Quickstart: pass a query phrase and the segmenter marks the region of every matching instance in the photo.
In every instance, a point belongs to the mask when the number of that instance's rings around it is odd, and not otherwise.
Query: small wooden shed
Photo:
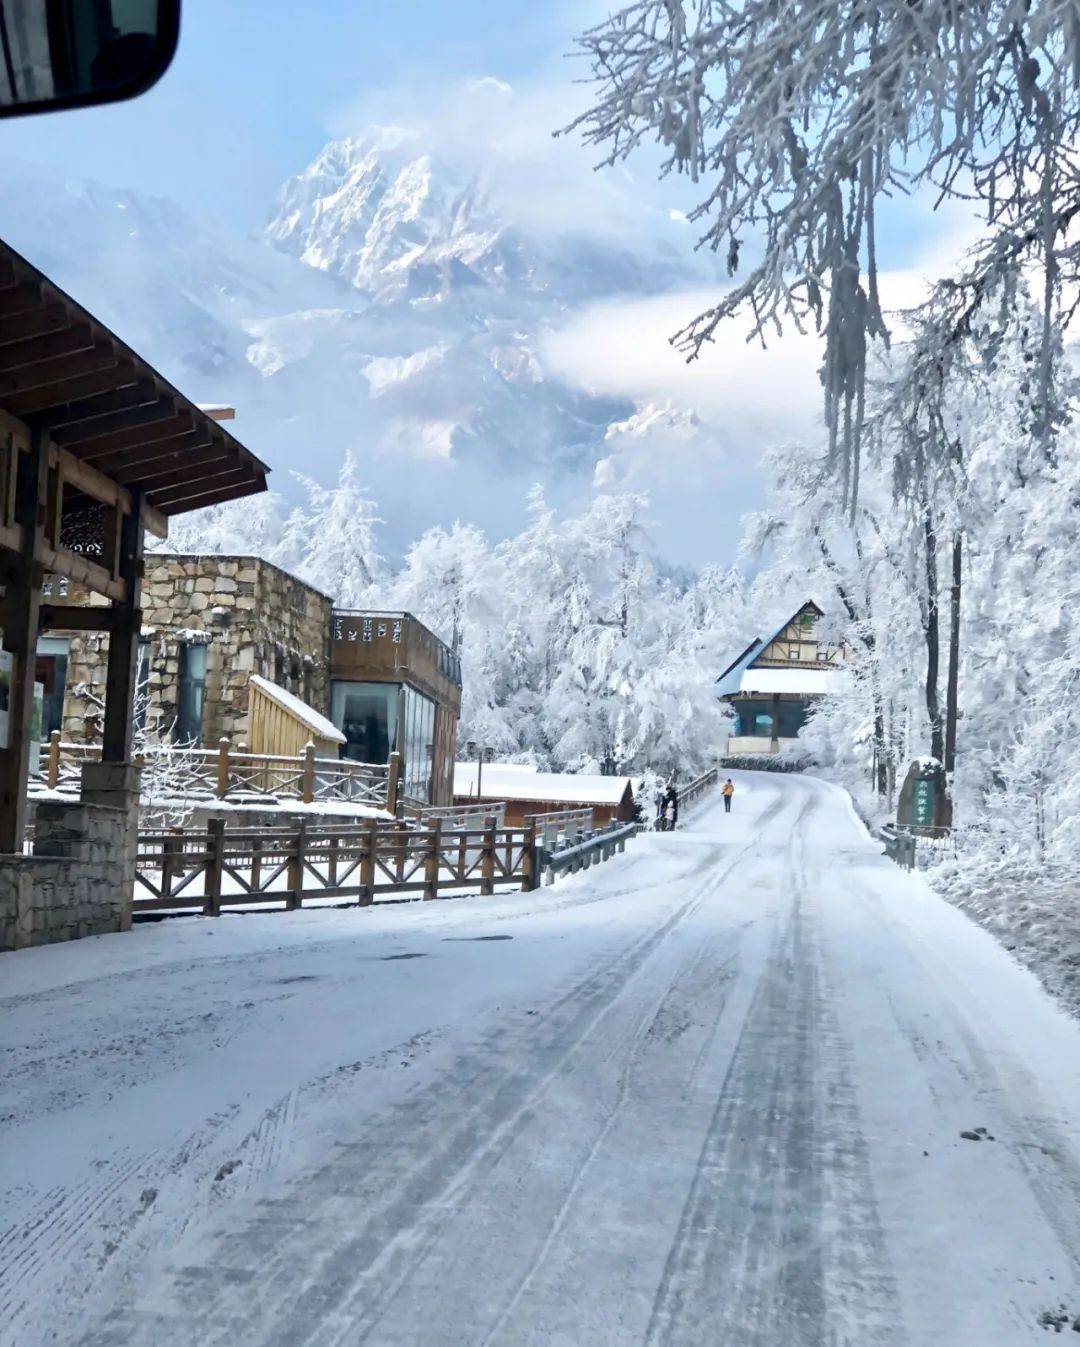
[[[521,826],[525,818],[532,815],[570,809],[591,808],[594,826],[613,820],[628,821],[635,817],[635,801],[632,780],[626,776],[608,776],[589,774],[543,773],[515,764],[486,763],[478,771],[478,763],[458,763],[454,768],[454,803],[465,805],[481,802],[504,803],[506,826]]]
[[[314,744],[317,758],[337,758],[346,738],[330,721],[290,691],[259,675],[252,675],[249,682],[249,751],[256,754],[295,756],[302,754],[309,741]]]

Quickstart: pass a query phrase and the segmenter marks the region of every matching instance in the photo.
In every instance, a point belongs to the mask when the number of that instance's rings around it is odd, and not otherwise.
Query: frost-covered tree
[[[333,599],[342,608],[377,606],[376,588],[383,575],[383,560],[376,545],[376,531],[380,522],[375,505],[361,481],[356,455],[350,451],[345,454],[335,486],[325,487],[311,478],[295,474],[307,493],[307,502],[294,508],[286,520],[274,558]]]
[[[869,342],[889,335],[878,288],[878,214],[891,197],[920,192],[932,203],[951,198],[972,202],[986,218],[985,239],[948,287],[959,338],[968,309],[1027,262],[1041,265],[1043,326],[1038,374],[1042,432],[1049,426],[1056,330],[1069,314],[1078,261],[1080,86],[1080,7],[1075,0],[979,0],[959,6],[950,0],[889,0],[871,5],[849,0],[634,0],[580,38],[596,84],[595,101],[571,126],[604,151],[604,163],[622,161],[647,142],[661,145],[663,173],[683,172],[700,185],[700,201],[690,217],[702,227],[701,244],[725,256],[732,276],[749,263],[730,291],[674,338],[690,356],[697,356],[721,323],[737,313],[748,313],[752,334],[762,338],[785,324],[817,326],[827,335],[823,379],[831,465],[839,470],[849,506],[857,497]]]
[[[229,502],[180,515],[171,520],[167,540],[148,540],[148,550],[191,554],[204,553],[223,555],[256,555],[272,561],[280,554],[285,515],[285,505],[281,496],[273,492],[266,492],[239,501]]]

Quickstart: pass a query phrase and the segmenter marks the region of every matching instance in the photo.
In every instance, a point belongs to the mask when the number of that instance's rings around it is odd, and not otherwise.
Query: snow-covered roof
[[[833,689],[841,670],[837,669],[805,668],[767,668],[748,668],[740,671],[738,687],[732,690],[747,693],[773,694],[778,693],[805,694],[824,694]]]
[[[283,707],[310,729],[319,738],[340,744],[347,742],[344,734],[328,719],[316,711],[294,694],[260,675],[254,674],[250,676],[250,683],[258,688],[266,695]]]
[[[543,773],[515,764],[484,763],[482,775],[483,799],[521,800],[573,804],[619,804],[631,779],[625,776]],[[454,764],[454,797],[477,796],[477,764],[472,762]]]
[[[764,643],[756,639],[730,667],[716,680],[715,689],[717,697],[721,697],[741,691],[741,679],[744,672],[755,657],[763,647]]]

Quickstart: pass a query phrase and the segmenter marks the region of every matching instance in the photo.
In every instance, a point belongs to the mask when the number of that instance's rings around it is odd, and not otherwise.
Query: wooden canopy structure
[[[39,631],[50,628],[97,630],[109,632],[108,692],[103,731],[103,761],[124,762],[130,757],[135,668],[141,621],[140,598],[144,528],[164,538],[170,516],[263,491],[268,469],[209,414],[179,392],[121,340],[0,239],[0,581],[3,585],[3,649],[12,656],[7,674],[7,743],[0,745],[0,854],[21,850],[32,708],[34,658]],[[108,600],[107,606],[77,607],[41,602],[46,575],[68,577]]]

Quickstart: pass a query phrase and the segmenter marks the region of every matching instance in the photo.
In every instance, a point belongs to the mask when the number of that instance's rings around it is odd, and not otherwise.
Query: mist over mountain
[[[200,201],[190,207],[73,177],[61,185],[29,165],[10,165],[0,188],[0,232],[195,399],[228,401],[238,407],[236,434],[275,469],[273,486],[288,495],[291,468],[328,482],[348,447],[356,451],[385,517],[387,547],[400,549],[428,525],[461,516],[498,533],[520,521],[527,486],[539,480],[564,499],[597,485],[619,485],[611,431],[645,411],[630,398],[592,394],[545,362],[544,337],[590,304],[700,286],[705,273],[684,242],[658,231],[631,244],[558,220],[530,229],[527,210],[508,211],[499,157],[488,155],[480,166],[457,163],[415,130],[377,126],[359,136],[332,141],[268,203],[268,224],[261,236],[229,236]]]

